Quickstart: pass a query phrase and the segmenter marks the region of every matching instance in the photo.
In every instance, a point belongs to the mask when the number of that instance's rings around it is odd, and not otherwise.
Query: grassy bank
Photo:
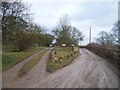
[[[52,51],[51,50],[50,60],[48,60],[47,67],[47,71],[49,72],[53,72],[71,63],[79,54],[79,49],[75,50],[73,49],[75,48],[69,47],[61,47],[63,48],[58,48]],[[53,53],[54,51],[54,56],[52,55]]]
[[[7,69],[11,66],[22,60],[27,57],[40,50],[44,49],[46,47],[35,47],[37,48],[32,48],[25,51],[19,52],[15,52],[3,51],[2,58],[2,68],[3,70]]]
[[[21,68],[18,74],[20,75],[18,76],[22,76],[29,72],[38,62],[46,52],[48,50],[45,50],[41,52],[37,55],[31,60],[24,65],[23,68]]]

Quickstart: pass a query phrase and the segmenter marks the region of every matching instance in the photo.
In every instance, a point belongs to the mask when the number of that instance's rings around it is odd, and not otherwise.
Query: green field
[[[3,53],[2,54],[2,69],[4,70],[15,64],[20,61],[29,56],[36,52],[45,48],[46,47],[35,47],[37,48],[32,48],[25,51],[17,52],[11,52],[7,49],[4,49]]]

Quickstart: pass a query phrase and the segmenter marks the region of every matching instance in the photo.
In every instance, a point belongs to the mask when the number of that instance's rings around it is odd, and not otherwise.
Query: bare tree
[[[1,22],[2,28],[3,35],[5,40],[8,33],[12,33],[13,31],[11,30],[15,30],[17,26],[18,27],[21,27],[22,28],[27,26],[27,23],[29,19],[29,15],[30,15],[28,12],[28,7],[30,6],[26,6],[23,2],[11,2],[13,3],[7,2],[2,2],[1,4],[1,8],[2,22],[1,20],[2,24]],[[26,29],[22,29],[20,30],[24,30]]]
[[[26,39],[27,37],[27,32],[25,35],[24,31],[25,33],[28,27],[28,22],[30,19],[30,13],[28,13],[29,9],[28,10],[29,6],[28,6],[22,2],[1,2],[1,12],[2,20],[1,18],[2,32],[3,44],[8,44],[16,47],[17,45],[20,49],[21,51],[21,47],[26,46],[27,44],[27,40],[25,45],[25,42],[23,46],[22,43],[19,42],[23,42],[22,40],[24,39],[24,41],[28,39]],[[26,36],[26,38],[24,38],[22,37]]]
[[[83,37],[82,33],[76,28],[71,26],[70,23],[70,17],[69,19],[68,15],[66,15],[61,18],[60,19],[58,23],[58,25],[53,31],[54,34],[57,39],[57,44],[60,45],[63,43],[64,43],[69,46],[72,44],[76,44],[76,45],[80,42],[78,41],[82,41]]]
[[[82,40],[83,41],[84,36],[83,36],[81,31],[75,27],[72,27],[71,31],[70,35],[71,33],[71,38],[73,41],[74,42],[78,44],[79,42],[80,44]]]
[[[113,36],[114,44],[119,46],[120,44],[120,21],[119,21],[115,23],[113,29],[112,30],[112,34],[114,37]]]
[[[97,42],[103,45],[106,45],[111,44],[110,36],[107,32],[103,31],[98,34],[100,36],[96,39],[97,41]]]

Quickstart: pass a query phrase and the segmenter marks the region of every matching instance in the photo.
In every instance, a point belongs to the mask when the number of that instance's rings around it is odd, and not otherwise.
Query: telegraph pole
[[[120,0],[118,3],[118,26],[120,21]],[[120,50],[120,26],[119,26],[118,35],[118,50]]]
[[[89,45],[91,42],[91,28],[90,26],[89,38]]]

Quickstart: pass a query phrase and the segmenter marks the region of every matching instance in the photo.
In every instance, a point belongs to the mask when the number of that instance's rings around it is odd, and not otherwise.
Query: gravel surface
[[[28,74],[20,78],[19,76],[18,78],[18,73],[21,68],[22,68],[24,64],[31,60],[33,58],[35,58],[33,57],[37,55],[42,51],[44,50],[42,50],[32,55],[19,63],[5,71],[2,72],[2,86],[3,88],[12,87],[27,87],[27,84],[28,86],[30,82],[28,82],[30,78],[33,78],[34,74],[36,74],[36,76],[36,78],[38,74],[40,74],[40,77],[45,76],[41,73],[43,73],[43,71],[45,71],[46,66],[44,66],[46,65],[46,61],[44,60],[43,59],[48,58],[46,56],[41,58],[42,60],[40,60],[38,64],[34,67],[33,68],[29,73],[28,71]],[[23,80],[25,82],[22,82],[20,81]],[[46,55],[48,53],[47,51]],[[19,82],[21,82],[20,85]],[[16,85],[17,86],[14,85],[15,83]],[[45,63],[45,65],[44,64],[42,63]],[[35,73],[37,73],[39,73],[37,74]]]
[[[19,67],[19,70],[22,65],[19,65],[19,64],[9,69],[8,71],[4,72],[3,73],[3,87],[7,88],[118,88],[118,75],[115,73],[113,71],[105,60],[89,51],[85,49],[81,49],[80,52],[80,56],[75,59],[74,62],[67,66],[63,68],[56,71],[56,72],[49,74],[51,73],[46,72],[46,68],[47,58],[49,58],[49,54],[50,50],[46,52],[46,53],[39,62],[28,74],[23,77],[20,78],[16,76],[17,72]]]
[[[118,88],[118,75],[111,70],[108,66],[105,60],[96,55],[85,49],[81,49],[81,55],[75,59],[75,61],[71,64],[59,70],[54,73],[51,74],[43,80],[38,83],[37,83],[32,86],[29,87],[34,88]]]

